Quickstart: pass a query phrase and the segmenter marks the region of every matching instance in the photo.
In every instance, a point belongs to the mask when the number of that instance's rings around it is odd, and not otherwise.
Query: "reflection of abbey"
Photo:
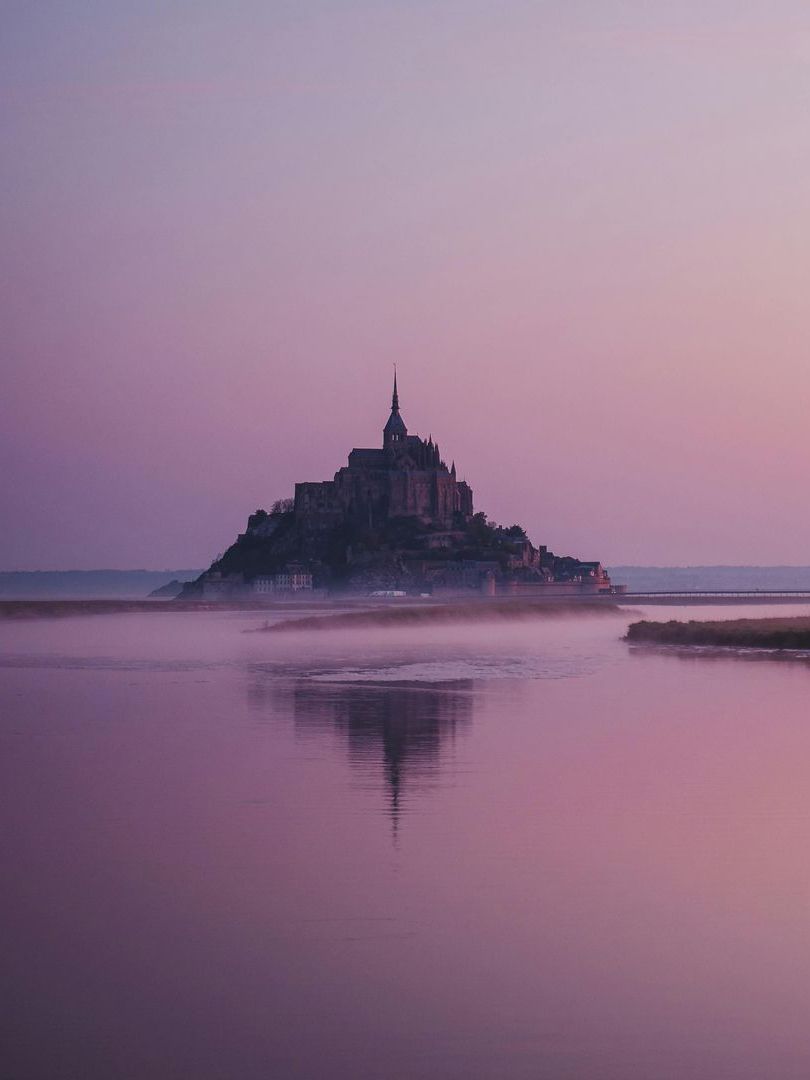
[[[372,528],[394,518],[418,518],[424,525],[447,529],[471,519],[473,513],[472,492],[466,482],[457,480],[454,462],[449,469],[441,459],[438,443],[409,434],[400,412],[395,374],[391,412],[384,429],[381,448],[353,449],[348,458],[348,465],[340,469],[331,481],[295,484],[295,518],[308,531],[327,529],[344,520]]]
[[[424,793],[436,777],[443,744],[454,739],[473,719],[472,680],[459,679],[450,684],[410,686],[400,684],[326,683],[300,678],[293,682],[271,683],[261,679],[256,688],[256,697],[265,697],[293,711],[296,730],[325,732],[335,730],[347,738],[352,751],[349,756],[351,763],[365,771],[376,770],[382,763],[394,838],[398,831],[403,800],[410,794]]]

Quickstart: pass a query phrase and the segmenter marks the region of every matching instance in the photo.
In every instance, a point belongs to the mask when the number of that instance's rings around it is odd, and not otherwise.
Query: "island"
[[[381,447],[353,449],[331,481],[295,483],[294,498],[276,500],[269,510],[258,509],[248,517],[246,530],[198,578],[183,587],[179,599],[231,600],[242,597],[307,596],[348,593],[385,597],[437,595],[536,596],[545,598],[610,596],[619,591],[600,562],[555,555],[545,546],[534,546],[521,525],[500,526],[474,510],[472,488],[458,475],[454,460],[448,467],[432,434],[426,439],[409,432],[400,411],[396,372],[390,410],[382,435]]]

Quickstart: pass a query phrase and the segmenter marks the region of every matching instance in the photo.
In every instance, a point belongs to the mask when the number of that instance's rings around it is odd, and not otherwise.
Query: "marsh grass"
[[[725,646],[778,649],[810,649],[810,617],[806,616],[704,621],[692,620],[686,622],[675,620],[660,622],[644,620],[631,624],[624,639],[631,642],[680,645]]]

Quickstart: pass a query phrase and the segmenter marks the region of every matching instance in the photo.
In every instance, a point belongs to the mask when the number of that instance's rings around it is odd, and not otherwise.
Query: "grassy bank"
[[[261,628],[268,632],[279,633],[299,631],[425,626],[447,624],[493,622],[508,620],[532,619],[576,615],[615,615],[622,612],[617,606],[598,602],[581,602],[573,603],[508,599],[504,600],[485,600],[379,607],[372,609],[289,619]]]
[[[687,622],[673,620],[662,622],[644,620],[631,624],[625,637],[629,642],[682,645],[726,646],[776,649],[810,649],[810,616],[708,621],[691,620]]]

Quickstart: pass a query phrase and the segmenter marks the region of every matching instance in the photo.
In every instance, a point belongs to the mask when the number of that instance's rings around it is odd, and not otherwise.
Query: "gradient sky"
[[[801,2],[688,2],[393,0],[378,3],[245,0],[160,3],[5,0],[0,38],[2,103],[0,490],[0,569],[204,566],[242,530],[248,512],[292,493],[294,481],[329,479],[353,445],[377,445],[388,411],[392,362],[398,362],[402,411],[410,430],[433,435],[473,488],[477,507],[504,523],[519,521],[552,550],[615,563],[810,563],[810,503],[806,498],[810,380],[810,9]]]

